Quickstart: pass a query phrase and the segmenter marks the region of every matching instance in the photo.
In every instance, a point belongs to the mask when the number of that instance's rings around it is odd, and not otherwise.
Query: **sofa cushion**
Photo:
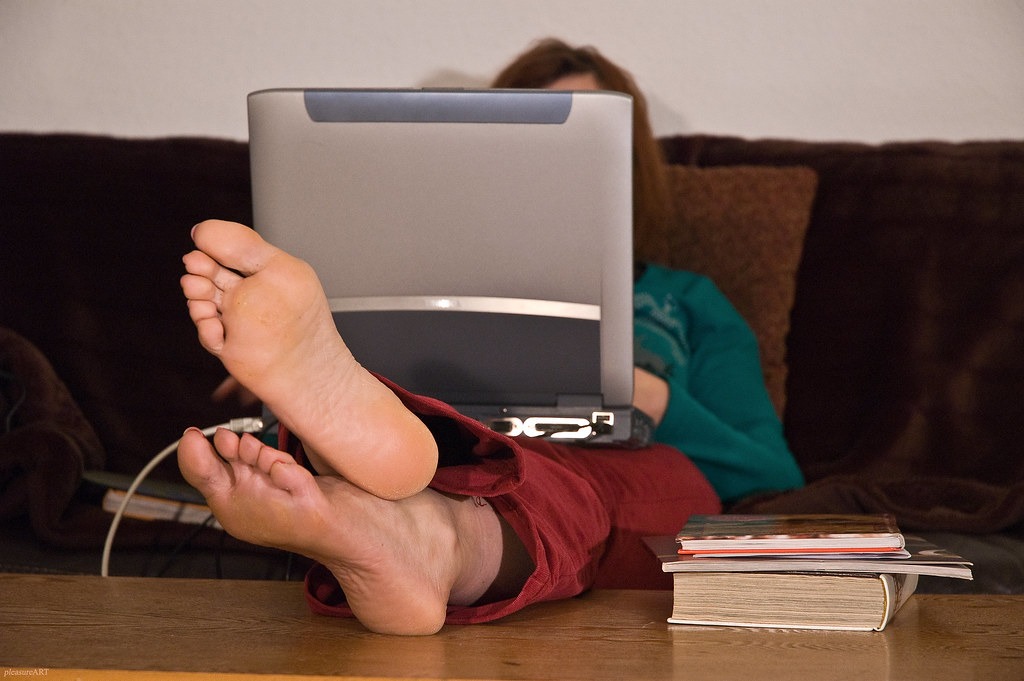
[[[808,167],[764,167],[742,166],[710,168],[671,166],[669,171],[676,212],[676,222],[636,235],[637,258],[710,276],[750,325],[758,339],[767,389],[780,416],[784,412],[787,369],[786,343],[795,291],[795,282],[817,183],[816,173]]]

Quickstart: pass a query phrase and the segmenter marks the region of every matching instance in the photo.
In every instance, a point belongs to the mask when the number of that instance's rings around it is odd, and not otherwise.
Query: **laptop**
[[[438,398],[502,433],[594,444],[621,444],[644,440],[647,433],[631,408],[633,384],[631,133],[632,99],[620,93],[493,90],[274,89],[254,92],[248,98],[254,226],[267,240],[310,263],[321,280],[342,337],[363,366],[416,393]]]

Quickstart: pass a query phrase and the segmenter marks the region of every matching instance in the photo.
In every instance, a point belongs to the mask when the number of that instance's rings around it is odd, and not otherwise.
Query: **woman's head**
[[[504,88],[547,88],[557,81],[568,76],[592,75],[600,88],[629,94],[642,101],[643,99],[629,74],[606,58],[594,48],[589,46],[573,47],[558,39],[548,38],[538,42],[502,70],[496,78],[493,87]]]
[[[665,164],[660,146],[654,136],[649,121],[645,99],[629,73],[606,58],[596,48],[588,46],[573,47],[558,39],[549,38],[538,42],[515,59],[498,74],[491,86],[498,88],[518,88],[601,89],[625,93],[633,97],[633,146],[634,222],[638,229],[664,221],[669,215],[670,207]]]

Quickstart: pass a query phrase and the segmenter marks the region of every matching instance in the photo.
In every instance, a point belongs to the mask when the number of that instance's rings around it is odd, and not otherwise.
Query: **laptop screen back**
[[[618,406],[629,405],[632,395],[632,296],[631,99],[618,93],[478,90],[268,90],[249,95],[251,154],[255,226],[268,240],[311,263],[320,278],[344,339],[360,362],[410,390],[459,404],[566,404],[591,400]]]

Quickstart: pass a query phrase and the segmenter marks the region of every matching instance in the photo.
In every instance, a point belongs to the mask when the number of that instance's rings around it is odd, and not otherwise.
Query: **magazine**
[[[810,515],[693,515],[677,535],[678,551],[683,554],[747,555],[841,553],[875,553],[902,552],[905,541],[892,515],[863,515],[815,514]]]
[[[973,580],[972,563],[963,557],[935,545],[918,536],[908,535],[906,541],[907,558],[870,555],[829,554],[809,556],[793,556],[787,555],[744,557],[721,557],[698,555],[679,555],[674,536],[646,537],[645,542],[662,562],[662,570],[667,572],[778,572],[829,573],[869,573],[912,574]]]

